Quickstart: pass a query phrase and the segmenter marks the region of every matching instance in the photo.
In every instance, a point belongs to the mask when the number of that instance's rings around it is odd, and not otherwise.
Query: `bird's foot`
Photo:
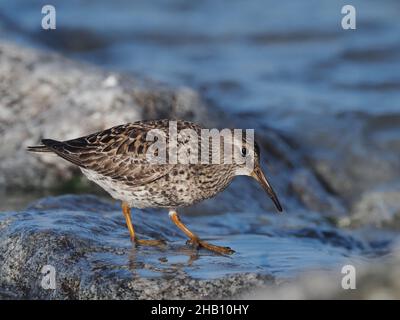
[[[163,246],[167,243],[163,240],[156,240],[138,239],[131,239],[132,241],[135,245],[152,246]]]
[[[202,240],[198,239],[191,239],[187,241],[187,244],[189,244],[196,247],[197,249],[202,248],[204,248],[210,251],[218,253],[218,254],[229,255],[233,254],[235,251],[228,247],[218,246],[214,245]]]

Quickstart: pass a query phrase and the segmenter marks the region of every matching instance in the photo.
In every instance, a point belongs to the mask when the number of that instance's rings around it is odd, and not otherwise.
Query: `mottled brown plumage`
[[[200,164],[184,164],[179,161],[172,161],[172,155],[168,146],[171,140],[177,138],[175,154],[184,155],[189,159],[193,157],[200,159],[200,150],[196,156],[195,150],[210,142],[200,138],[196,142],[190,139],[190,129],[200,137],[202,128],[194,123],[180,120],[176,122],[178,136],[170,137],[169,125],[171,121],[166,120],[140,121],[117,126],[86,136],[62,142],[48,139],[42,139],[43,146],[28,147],[28,151],[41,152],[52,152],[81,168],[82,172],[91,180],[98,184],[115,198],[122,201],[124,213],[132,240],[137,243],[158,245],[159,241],[137,240],[130,218],[130,208],[161,207],[170,209],[170,218],[190,237],[192,243],[220,253],[232,253],[232,249],[214,246],[202,241],[182,224],[175,210],[179,207],[187,206],[211,197],[225,189],[236,175],[251,175],[260,181],[280,211],[282,210],[276,195],[263,174],[259,166],[259,150],[257,146],[248,144],[245,139],[234,143],[234,147],[245,148],[253,153],[255,166],[253,171],[244,168],[243,164]],[[148,157],[150,153],[157,157],[165,154],[167,162],[162,164],[151,162]],[[146,139],[153,129],[157,129],[158,140]],[[165,146],[152,150],[155,141],[165,140]],[[212,149],[206,149],[208,155],[211,161]]]

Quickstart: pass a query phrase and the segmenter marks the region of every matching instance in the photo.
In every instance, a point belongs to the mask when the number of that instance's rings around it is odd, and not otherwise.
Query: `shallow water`
[[[64,196],[43,199],[19,213],[4,213],[0,221],[15,220],[8,229],[12,238],[17,234],[26,237],[33,233],[42,241],[55,237],[60,243],[54,245],[64,247],[65,236],[72,243],[80,243],[78,251],[85,251],[83,260],[75,261],[75,265],[79,265],[84,261],[89,264],[93,272],[99,272],[106,276],[117,272],[125,278],[134,276],[155,278],[162,277],[172,277],[177,273],[184,274],[194,279],[214,279],[237,273],[254,273],[272,277],[276,281],[293,278],[309,270],[330,271],[339,274],[344,264],[362,265],[372,260],[370,244],[348,231],[338,230],[327,223],[316,221],[311,213],[309,219],[296,214],[269,216],[261,213],[235,212],[216,215],[199,216],[183,215],[182,220],[203,239],[218,245],[229,246],[237,252],[231,256],[222,256],[203,250],[198,251],[185,243],[186,238],[169,219],[166,212],[159,210],[136,210],[132,216],[139,238],[156,238],[165,240],[167,244],[161,247],[132,247],[119,206],[92,196]],[[63,256],[74,255],[73,245],[67,245]]]

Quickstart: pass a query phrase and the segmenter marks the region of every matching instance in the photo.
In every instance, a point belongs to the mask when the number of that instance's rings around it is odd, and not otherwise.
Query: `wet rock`
[[[232,247],[237,252],[232,256],[222,256],[203,250],[197,250],[185,244],[186,238],[169,219],[166,210],[133,210],[133,221],[139,238],[165,239],[166,243],[163,247],[132,247],[119,204],[114,204],[95,196],[66,196],[42,198],[20,212],[2,212],[0,216],[0,298],[97,299],[228,298],[234,297],[275,282],[284,281],[310,268],[322,267],[330,270],[347,262],[350,253],[364,252],[368,245],[348,232],[341,231],[322,221],[318,215],[306,211],[291,215],[269,215],[256,212],[242,212],[195,216],[182,215],[183,220],[189,228],[206,240],[216,244]],[[43,276],[41,272],[45,266],[52,266],[56,272],[56,290],[45,290],[42,286]]]
[[[240,296],[240,298],[249,299],[347,299],[365,299],[369,300],[374,299],[400,299],[400,270],[398,266],[400,262],[399,246],[393,248],[392,253],[385,258],[378,261],[370,261],[370,263],[351,263],[355,271],[355,288],[345,290],[342,286],[342,282],[344,274],[341,273],[341,267],[333,272],[315,271],[312,273],[308,273],[289,283],[284,283],[280,285],[267,285],[262,289],[258,289],[250,293]]]
[[[168,221],[168,215],[147,211],[133,216],[140,237],[150,237],[167,239],[170,243],[163,248],[152,247],[132,247],[125,224],[119,207],[93,196],[66,196],[40,200],[20,213],[1,213],[0,219],[0,298],[62,299],[136,299],[225,298],[240,294],[274,280],[270,275],[247,271],[237,272],[240,262],[236,267],[233,259],[206,253],[200,253],[184,244],[183,237],[178,235],[174,225]],[[55,289],[43,289],[42,282],[44,276],[41,272],[44,266],[53,266],[55,271]],[[202,273],[197,273],[199,269],[203,269]]]
[[[70,61],[56,54],[45,53],[0,41],[0,132],[1,136],[0,151],[0,189],[10,189],[29,190],[33,187],[53,187],[69,181],[77,171],[72,165],[55,157],[36,157],[26,152],[26,146],[36,144],[44,137],[63,140],[77,137],[123,123],[144,119],[165,118],[181,118],[195,121],[212,126],[213,122],[197,93],[186,87],[172,88],[144,79],[139,79],[115,73],[105,72],[94,67]]]

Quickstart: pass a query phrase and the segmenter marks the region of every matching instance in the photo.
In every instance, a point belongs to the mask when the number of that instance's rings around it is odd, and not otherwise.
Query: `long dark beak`
[[[254,178],[260,183],[263,188],[267,193],[274,203],[278,211],[281,212],[283,211],[282,207],[279,201],[277,196],[274,191],[272,187],[269,183],[261,169],[260,166],[256,166],[253,171],[251,175]]]

